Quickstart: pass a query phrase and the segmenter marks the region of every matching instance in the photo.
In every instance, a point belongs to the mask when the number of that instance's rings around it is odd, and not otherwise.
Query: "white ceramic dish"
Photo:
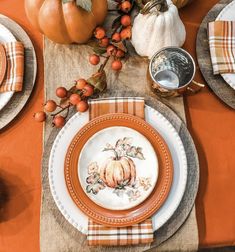
[[[12,42],[16,41],[15,37],[14,36],[6,27],[1,24],[0,25],[0,42],[1,44],[9,42]],[[2,110],[5,105],[9,102],[12,97],[14,93],[13,91],[9,92],[0,93],[0,110]]]
[[[235,21],[235,1],[233,1],[225,7],[220,13],[216,19],[217,20],[231,21]],[[221,74],[221,75],[226,82],[234,89],[235,89],[235,73],[230,73],[228,74]]]
[[[137,131],[127,127],[109,127],[98,132],[91,137],[82,148],[78,163],[78,171],[80,183],[84,191],[89,198],[97,204],[107,209],[116,210],[124,210],[129,209],[138,205],[148,197],[156,185],[158,174],[158,161],[154,150],[149,140]],[[133,149],[139,149],[135,156]],[[115,170],[111,175],[109,173]],[[130,174],[134,172],[134,176]],[[135,177],[134,181],[131,180]]]
[[[61,130],[57,136],[53,144],[49,160],[49,181],[52,194],[55,201],[59,209],[66,219],[76,228],[83,233],[87,234],[88,217],[81,212],[71,198],[67,189],[64,176],[64,163],[67,150],[74,136],[80,128],[88,122],[89,118],[89,113],[78,114],[78,113],[73,116]],[[168,197],[163,205],[152,218],[154,231],[157,230],[166,223],[176,210],[183,196],[185,190],[187,179],[187,163],[185,151],[181,140],[177,132],[167,119],[158,112],[148,106],[145,106],[145,115],[146,121],[152,125],[160,134],[166,142],[170,150],[172,156],[174,168],[174,174],[172,186]]]

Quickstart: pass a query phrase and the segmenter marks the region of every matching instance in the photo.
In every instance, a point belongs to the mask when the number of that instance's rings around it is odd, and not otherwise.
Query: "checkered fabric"
[[[209,45],[210,49],[211,58],[213,69],[213,73],[216,74],[231,73],[235,72],[235,21],[215,21],[209,23],[208,26]]]
[[[24,47],[22,43],[17,41],[18,42],[12,42],[4,44],[3,45],[6,53],[7,61],[7,68],[4,80],[3,81],[0,86],[0,93],[12,91],[16,91],[17,92],[22,90],[23,84],[24,63]]]

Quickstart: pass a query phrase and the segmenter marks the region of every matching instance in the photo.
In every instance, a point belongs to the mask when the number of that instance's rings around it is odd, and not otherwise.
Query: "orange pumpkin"
[[[64,44],[75,43],[83,43],[87,42],[92,35],[93,31],[97,25],[102,24],[107,14],[107,0],[92,0],[92,8],[90,12],[89,12],[82,8],[77,5],[75,0],[70,1],[54,0],[25,0],[25,8],[27,16],[32,25],[42,33],[46,35],[50,39],[55,42]]]
[[[172,2],[178,7],[176,8],[181,8],[185,6],[194,0],[172,0]]]
[[[136,170],[134,162],[129,158],[125,157],[121,157],[120,159],[110,158],[109,158],[101,168],[100,171],[100,177],[106,185],[112,188],[114,188],[120,185],[126,180],[128,185],[132,185],[135,182],[136,178]]]

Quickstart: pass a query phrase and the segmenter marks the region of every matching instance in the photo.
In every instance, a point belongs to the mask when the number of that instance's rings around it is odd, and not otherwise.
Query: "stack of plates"
[[[0,45],[5,43],[12,42],[16,41],[16,39],[12,33],[4,26],[1,23],[0,26]],[[5,105],[9,102],[12,97],[14,93],[14,92],[10,91],[12,92],[8,92],[0,93],[0,110],[2,110]],[[5,66],[1,64],[0,67],[0,86],[1,84],[3,79],[5,75],[6,69],[6,63]],[[2,75],[1,73],[2,71]],[[3,78],[1,78],[2,76]]]
[[[0,15],[0,45],[5,43],[11,42],[18,41],[22,42],[24,46],[24,71],[23,90],[20,92],[8,92],[0,93],[0,130],[7,126],[20,112],[26,104],[32,92],[35,82],[37,70],[37,62],[34,47],[29,37],[22,27],[13,20],[1,14]],[[2,64],[2,58],[1,49],[1,45],[0,48],[0,86],[7,70]]]
[[[89,122],[89,113],[76,114],[70,119],[64,128],[60,131],[55,140],[51,152],[49,162],[49,179],[52,195],[60,211],[69,222],[82,233],[87,234],[88,217],[101,224],[108,226],[129,226],[152,217],[154,231],[162,227],[173,214],[179,205],[184,194],[187,178],[187,164],[185,151],[181,140],[175,129],[163,115],[149,106],[145,106],[145,121],[137,117],[125,114],[110,114],[99,117]]]

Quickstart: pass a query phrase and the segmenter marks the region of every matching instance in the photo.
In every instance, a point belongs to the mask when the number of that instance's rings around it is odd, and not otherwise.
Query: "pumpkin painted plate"
[[[129,226],[142,221],[153,215],[161,206],[165,200],[169,192],[171,186],[173,174],[173,169],[171,156],[168,147],[160,135],[148,124],[143,120],[132,115],[115,113],[116,114],[109,114],[98,117],[92,120],[81,129],[76,135],[72,141],[68,149],[65,160],[65,177],[67,188],[71,197],[78,207],[89,217],[93,219],[98,223],[108,226]],[[105,208],[99,201],[99,205],[87,195],[90,193],[100,193],[107,186],[114,191],[113,194],[121,192],[123,187],[131,190],[132,185],[135,194],[137,183],[134,173],[133,160],[136,160],[138,155],[143,160],[145,154],[144,149],[134,145],[128,137],[123,137],[113,142],[115,134],[111,138],[103,139],[105,152],[114,147],[119,145],[121,140],[123,148],[121,148],[120,153],[131,147],[133,152],[127,151],[123,157],[122,153],[116,160],[116,154],[104,163],[95,164],[92,157],[93,152],[89,154],[91,158],[87,157],[87,162],[84,174],[86,174],[87,168],[90,173],[87,178],[79,178],[82,162],[80,158],[87,144],[94,139],[101,133],[106,131],[106,133],[111,129],[114,134],[114,129],[120,127],[127,129],[134,134],[139,133],[147,143],[151,145],[155,151],[158,162],[158,173],[155,177],[157,182],[149,196],[142,202],[128,209],[117,210]],[[148,183],[144,180],[143,184],[147,184],[148,188]],[[115,178],[113,171],[115,165]],[[86,181],[86,189],[83,184]],[[106,143],[107,139],[112,141]],[[116,166],[119,167],[116,172]],[[148,167],[143,168],[148,170]],[[155,163],[156,172],[157,167]]]
[[[155,151],[148,139],[138,132],[137,131],[127,127],[118,127],[114,126],[102,130],[94,134],[85,144],[80,154],[78,164],[78,176],[82,187],[85,193],[97,204],[105,208],[115,210],[123,210],[131,208],[143,202],[150,194],[154,188],[157,181],[158,171],[158,163]]]
[[[6,71],[6,56],[5,51],[2,45],[0,43],[0,86],[4,78]]]

